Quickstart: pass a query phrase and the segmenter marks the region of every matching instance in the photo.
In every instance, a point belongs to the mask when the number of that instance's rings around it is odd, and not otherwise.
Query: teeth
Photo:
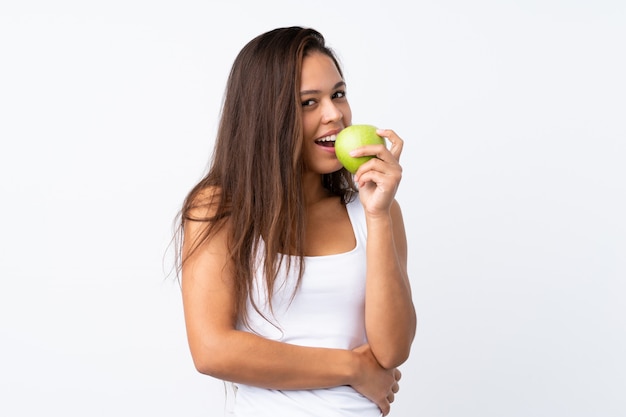
[[[335,142],[336,138],[336,135],[329,135],[331,136],[324,137],[317,140],[317,142]]]

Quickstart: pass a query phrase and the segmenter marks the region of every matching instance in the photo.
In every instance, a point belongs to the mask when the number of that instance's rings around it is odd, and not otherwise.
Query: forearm
[[[317,389],[352,384],[357,377],[358,367],[357,358],[354,352],[346,350],[306,347],[269,340],[248,332],[233,330],[227,330],[209,339],[208,336],[204,341],[190,344],[195,365],[199,372],[221,379],[271,389]]]
[[[368,217],[366,305],[365,319],[368,340],[374,354],[383,367],[389,368],[397,367],[407,359],[415,333],[416,319],[411,293],[410,285],[406,272],[406,266],[403,262],[406,258],[405,248],[397,248],[394,233],[393,220],[389,214],[375,217]]]

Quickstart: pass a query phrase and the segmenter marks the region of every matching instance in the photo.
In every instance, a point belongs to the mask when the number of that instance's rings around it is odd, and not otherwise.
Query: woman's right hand
[[[397,368],[389,369],[383,368],[378,362],[372,352],[369,345],[365,344],[353,350],[356,354],[360,363],[359,370],[360,371],[355,380],[351,385],[354,389],[378,405],[384,416],[389,415],[391,405],[399,388],[398,382],[401,377],[401,373]]]

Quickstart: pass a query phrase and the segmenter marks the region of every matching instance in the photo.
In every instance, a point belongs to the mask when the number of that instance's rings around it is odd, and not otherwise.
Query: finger
[[[402,167],[398,161],[387,150],[385,155],[381,155],[381,157],[372,158],[364,163],[360,168],[364,168],[367,170],[374,170],[390,174],[394,172],[402,172]]]
[[[360,166],[356,173],[357,175],[366,171],[374,170],[375,171],[380,171],[381,173],[385,173],[402,172],[402,167],[395,157],[386,149],[383,154],[377,154],[376,157],[370,159],[364,163]]]
[[[397,382],[398,381],[401,379],[402,375],[402,374],[400,370],[396,368],[394,373],[394,376]]]
[[[392,190],[396,189],[402,178],[402,172],[401,168],[393,169],[384,166],[382,162],[378,161],[370,160],[358,169],[355,175],[355,181],[361,186],[369,182],[375,183],[379,187],[383,188],[378,191]]]
[[[396,181],[392,179],[386,174],[375,171],[367,171],[356,179],[358,187],[361,189],[368,187],[374,187],[378,193],[389,193],[390,196],[394,196],[398,188],[399,181]]]
[[[387,397],[387,400],[390,404],[394,402],[395,398],[395,397],[394,393],[390,393]]]
[[[377,135],[387,138],[391,144],[390,149],[391,154],[398,160],[399,160],[403,148],[404,142],[393,130],[389,129],[377,129]]]
[[[387,416],[389,414],[390,410],[390,402],[385,398],[384,402],[382,404],[378,404],[383,416]]]
[[[399,384],[395,383],[392,387],[392,391],[394,394],[398,392],[400,388],[399,389]]]
[[[350,151],[349,154],[351,157],[374,156],[382,160],[390,159],[390,153],[386,146],[382,144],[374,144],[368,145],[361,146]]]

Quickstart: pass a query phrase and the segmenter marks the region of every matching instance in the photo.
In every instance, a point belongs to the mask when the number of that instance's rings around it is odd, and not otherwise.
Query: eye
[[[344,90],[337,90],[332,96],[333,99],[341,99],[346,98],[346,91]]]
[[[317,102],[313,99],[306,99],[308,100],[303,100],[301,104],[302,104],[303,107],[309,107],[315,104]]]

